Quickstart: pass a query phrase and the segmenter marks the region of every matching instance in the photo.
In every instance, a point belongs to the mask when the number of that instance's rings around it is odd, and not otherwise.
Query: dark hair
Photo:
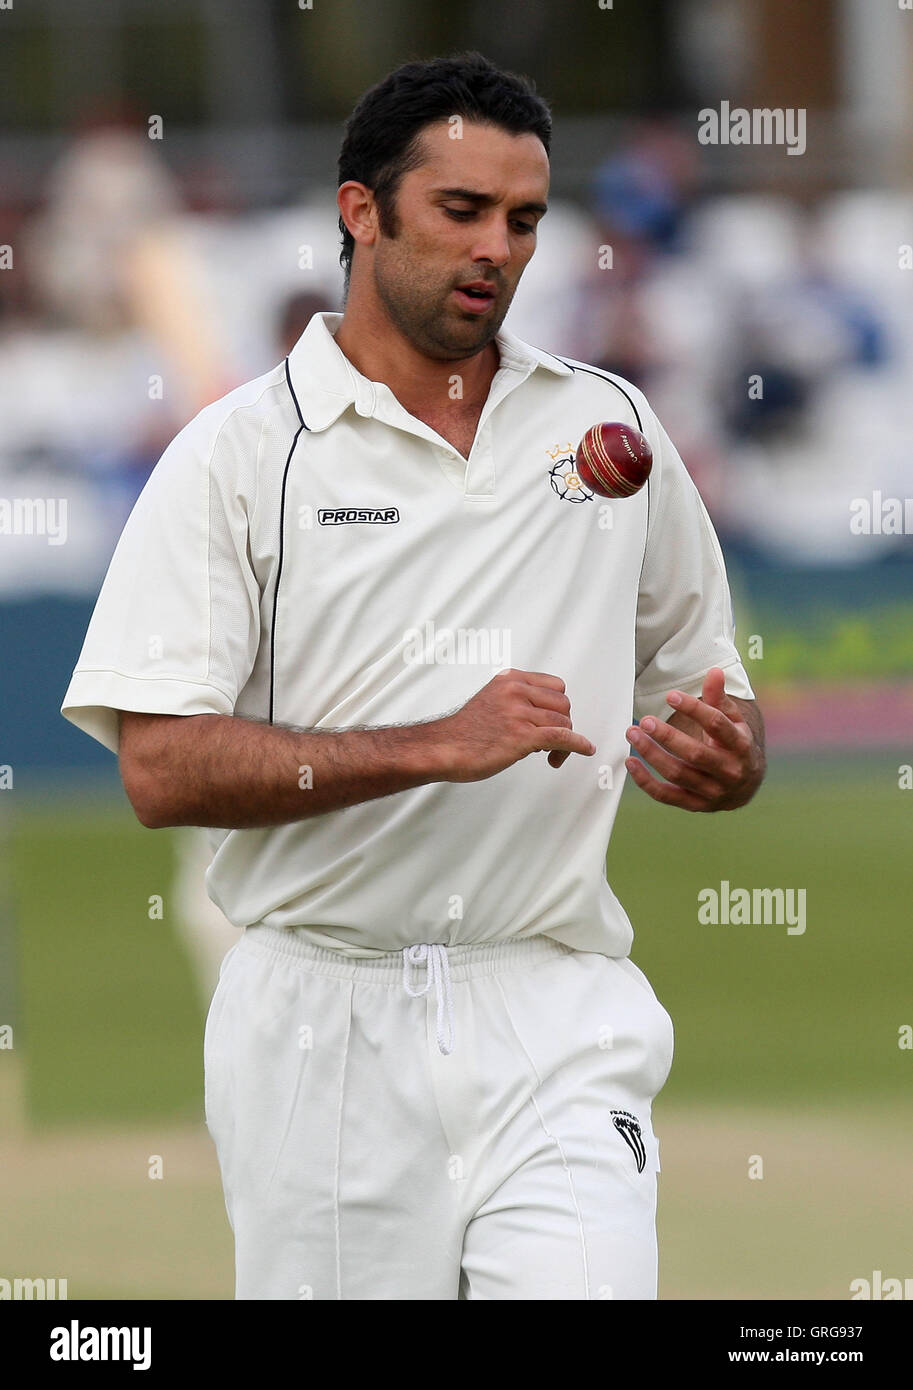
[[[402,175],[421,164],[420,136],[425,127],[454,115],[498,126],[514,134],[531,133],[537,136],[549,153],[552,124],[550,110],[530,79],[499,69],[480,53],[473,51],[448,57],[405,63],[364,94],[347,120],[338,161],[338,186],[350,180],[361,182],[373,191],[383,232],[396,235],[395,198]],[[341,261],[347,290],[355,241],[340,215],[338,224],[342,237]]]

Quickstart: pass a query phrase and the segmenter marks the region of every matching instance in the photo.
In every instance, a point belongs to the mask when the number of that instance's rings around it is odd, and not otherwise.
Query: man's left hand
[[[731,697],[724,692],[725,673],[719,668],[712,668],[705,677],[700,698],[672,689],[666,699],[675,711],[667,722],[649,715],[627,730],[627,738],[644,761],[631,757],[626,760],[626,767],[637,785],[656,801],[691,811],[707,812],[735,809],[748,803],[760,784],[765,773],[764,728],[757,702]],[[644,763],[661,775],[653,776]]]

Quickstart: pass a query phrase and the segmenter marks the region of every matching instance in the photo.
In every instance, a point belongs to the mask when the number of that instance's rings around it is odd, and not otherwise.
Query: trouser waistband
[[[573,953],[573,948],[546,936],[466,944],[419,943],[372,957],[350,957],[334,949],[315,945],[297,928],[280,929],[260,924],[246,929],[241,940],[245,948],[294,960],[310,972],[368,983],[398,985],[410,996],[417,997],[434,989],[437,1003],[437,1041],[441,1052],[448,1056],[454,1047],[454,1023],[451,984],[476,977],[491,975],[549,958]],[[425,975],[424,986],[417,986],[423,967]]]

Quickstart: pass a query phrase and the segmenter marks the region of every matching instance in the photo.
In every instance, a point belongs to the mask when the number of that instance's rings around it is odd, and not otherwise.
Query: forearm
[[[401,726],[336,730],[298,730],[227,715],[176,716],[130,716],[130,739],[139,725],[136,753],[127,760],[122,733],[121,768],[127,792],[141,822],[152,828],[187,825],[234,829],[256,828],[290,823],[443,779],[437,721]]]

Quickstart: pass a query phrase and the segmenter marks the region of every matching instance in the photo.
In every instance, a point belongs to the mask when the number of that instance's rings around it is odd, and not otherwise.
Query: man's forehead
[[[482,186],[487,171],[543,179],[547,186],[549,174],[548,157],[540,139],[532,132],[514,133],[494,125],[464,120],[459,126],[446,122],[438,122],[424,128],[420,135],[420,146],[423,157],[421,165],[414,171],[424,183],[436,182],[444,174],[449,186],[456,181],[452,176],[459,171],[472,176],[473,186]]]

